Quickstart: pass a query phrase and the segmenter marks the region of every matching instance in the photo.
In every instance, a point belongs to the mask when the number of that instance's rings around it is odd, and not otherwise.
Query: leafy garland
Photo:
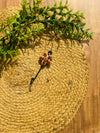
[[[83,23],[82,20],[85,19],[84,14],[85,13],[79,13],[79,11],[78,11],[74,13],[72,11],[74,10],[69,9],[67,0],[64,6],[62,3],[62,1],[61,0],[59,5],[57,5],[57,1],[51,8],[49,5],[46,7],[40,7],[40,5],[42,2],[42,0],[33,0],[33,5],[32,5],[26,1],[28,0],[23,0],[22,9],[17,11],[19,12],[19,13],[7,19],[7,24],[4,24],[3,21],[1,25],[0,32],[4,32],[4,36],[0,39],[0,57],[4,57],[3,58],[5,61],[7,59],[7,55],[11,55],[10,56],[12,59],[14,55],[18,55],[18,49],[22,47],[25,43],[25,42],[29,42],[29,41],[32,37],[35,38],[39,35],[44,33],[45,31],[54,32],[54,35],[66,38],[74,39],[80,41],[78,40],[88,39],[92,39],[92,36],[93,32],[91,33],[89,33],[90,29],[84,29],[84,27],[86,24],[87,23]],[[34,25],[37,24],[37,26]]]

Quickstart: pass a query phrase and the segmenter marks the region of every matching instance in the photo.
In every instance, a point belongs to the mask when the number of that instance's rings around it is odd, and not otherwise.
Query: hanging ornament
[[[51,64],[52,58],[52,51],[50,51],[46,54],[45,52],[39,59],[40,59],[40,62],[42,66],[49,65]]]
[[[29,89],[30,93],[31,91],[31,87],[34,81],[37,77],[41,70],[47,65],[51,66],[50,65],[52,60],[52,51],[50,51],[46,54],[45,52],[39,59],[41,66],[39,70],[34,78],[32,76]]]

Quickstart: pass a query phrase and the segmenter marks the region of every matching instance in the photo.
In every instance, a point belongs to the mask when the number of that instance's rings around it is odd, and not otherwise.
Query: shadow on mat
[[[15,65],[17,65],[17,59],[13,61],[13,60],[8,58],[5,62],[2,58],[0,61],[0,77],[1,79],[1,75],[3,70],[6,70],[10,67],[8,66],[13,67]]]
[[[27,43],[25,43],[18,45],[18,47],[16,48],[20,49],[24,56],[24,50],[28,48],[34,49],[36,46],[40,46],[40,48],[43,42],[42,43],[41,39],[44,39],[46,43],[44,44],[49,45],[51,45],[51,49],[50,49],[52,52],[53,44],[52,42],[54,41],[57,42],[58,46],[57,49],[58,51],[60,44],[60,40],[63,40],[68,47],[68,39],[70,39],[71,43],[71,45],[74,45],[74,41],[78,41],[77,40],[73,40],[69,38],[67,39],[63,37],[60,37],[56,36],[53,34],[47,31],[47,33],[45,30],[44,34],[40,34],[36,37],[32,38],[34,39],[29,39],[28,38]],[[13,65],[17,65],[17,59],[15,60],[11,59],[9,55],[8,54],[7,59],[8,60],[4,61],[3,56],[3,54],[0,61],[0,77],[1,79],[1,74],[3,70],[7,70],[9,67],[9,66],[13,67]],[[89,41],[87,40],[81,40],[77,42],[83,47],[83,43],[87,43],[85,44],[89,45]]]

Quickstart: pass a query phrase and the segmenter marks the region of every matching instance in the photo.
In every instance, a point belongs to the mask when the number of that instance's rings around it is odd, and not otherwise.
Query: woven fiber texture
[[[55,40],[55,38],[51,39],[50,35],[44,35],[40,38],[38,37],[35,42],[31,44],[25,49],[23,49],[23,53],[20,49],[20,55],[12,60],[9,59],[5,64],[2,61],[0,68],[1,72],[0,85],[0,132],[7,133],[26,133],[24,132],[31,133],[57,133],[62,130],[63,130],[66,125],[70,123],[70,122],[75,116],[86,95],[87,90],[88,86],[88,69],[86,57],[82,48],[76,41],[72,42],[69,40],[63,41],[65,40]],[[49,68],[46,67],[43,69],[41,71],[34,82],[31,88],[32,92],[29,92],[29,85],[31,78],[35,76],[40,68],[40,64],[38,63],[39,57],[45,52],[47,52],[52,49],[53,54],[52,55],[52,62]],[[15,13],[15,8],[11,8],[3,11],[0,15],[0,20],[6,20],[6,15],[10,15],[11,13]],[[3,15],[1,14],[5,14],[5,18]]]

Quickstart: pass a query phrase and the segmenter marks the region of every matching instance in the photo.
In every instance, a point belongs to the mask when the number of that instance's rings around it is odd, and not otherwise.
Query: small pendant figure
[[[31,92],[31,87],[34,81],[37,77],[41,70],[46,66],[50,66],[52,59],[52,51],[49,51],[48,54],[44,53],[44,55],[39,58],[39,61],[41,66],[38,72],[34,78],[32,76],[30,83],[29,92]]]

